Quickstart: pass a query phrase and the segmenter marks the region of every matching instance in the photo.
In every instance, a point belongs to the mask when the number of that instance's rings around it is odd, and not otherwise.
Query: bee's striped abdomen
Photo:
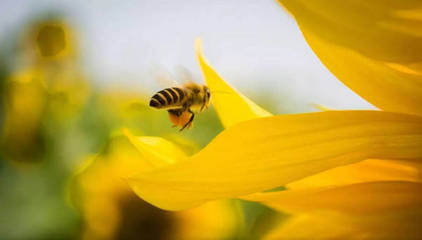
[[[152,107],[157,108],[161,108],[170,107],[176,105],[178,105],[183,99],[185,95],[183,91],[179,88],[176,87],[172,88],[168,88],[160,91],[154,95],[152,97],[149,104]]]
[[[179,93],[177,92],[178,91],[172,88],[168,88],[164,90],[166,91],[166,92],[170,94],[173,101],[172,101],[174,104],[179,102],[182,99],[179,97]],[[179,90],[183,93],[180,89]]]
[[[183,90],[179,88],[175,87],[169,89],[178,96],[178,101],[176,102],[182,102],[185,96],[185,94]]]

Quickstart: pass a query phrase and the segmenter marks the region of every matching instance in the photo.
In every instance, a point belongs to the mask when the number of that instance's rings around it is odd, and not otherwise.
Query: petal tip
[[[312,103],[311,105],[312,107],[321,111],[333,111],[334,109],[327,107],[321,104],[316,103]]]
[[[195,51],[197,54],[202,53],[202,39],[200,37],[196,37],[195,40]]]

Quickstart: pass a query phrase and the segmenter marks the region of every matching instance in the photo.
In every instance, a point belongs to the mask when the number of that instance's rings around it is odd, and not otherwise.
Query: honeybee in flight
[[[195,112],[201,112],[209,106],[211,96],[209,88],[207,86],[191,82],[186,83],[176,87],[172,87],[164,89],[154,94],[150,99],[149,106],[158,109],[163,109],[168,111],[170,119],[173,122],[174,126],[179,126],[181,127],[180,131],[191,127],[195,116]]]

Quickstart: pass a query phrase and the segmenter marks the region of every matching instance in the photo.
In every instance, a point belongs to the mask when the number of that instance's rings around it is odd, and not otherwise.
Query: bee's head
[[[202,111],[204,107],[208,108],[210,101],[211,96],[210,91],[208,87],[204,85],[203,87],[204,93],[204,103],[202,107],[201,108]]]
[[[210,91],[208,87],[206,86],[204,86],[205,96],[206,102],[208,103],[211,97]]]

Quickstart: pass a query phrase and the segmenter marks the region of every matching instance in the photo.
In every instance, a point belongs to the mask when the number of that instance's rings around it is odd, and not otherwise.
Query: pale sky
[[[282,110],[295,112],[295,107],[299,106],[300,111],[314,111],[310,104],[316,103],[339,109],[363,109],[372,107],[346,87],[326,70],[304,40],[294,20],[273,0],[244,0],[240,1],[228,0],[193,0],[183,1],[165,0],[113,1],[91,0],[56,1],[50,0],[3,0],[0,4],[0,37],[6,29],[11,29],[48,10],[58,10],[63,13],[79,34],[83,60],[95,82],[102,85],[127,86],[137,89],[142,88],[158,90],[150,73],[153,66],[160,65],[171,71],[178,66],[183,66],[191,71],[198,81],[203,81],[194,54],[194,38],[202,37],[204,52],[209,61],[225,80],[243,92],[256,92],[263,96],[268,95],[273,97]]]

